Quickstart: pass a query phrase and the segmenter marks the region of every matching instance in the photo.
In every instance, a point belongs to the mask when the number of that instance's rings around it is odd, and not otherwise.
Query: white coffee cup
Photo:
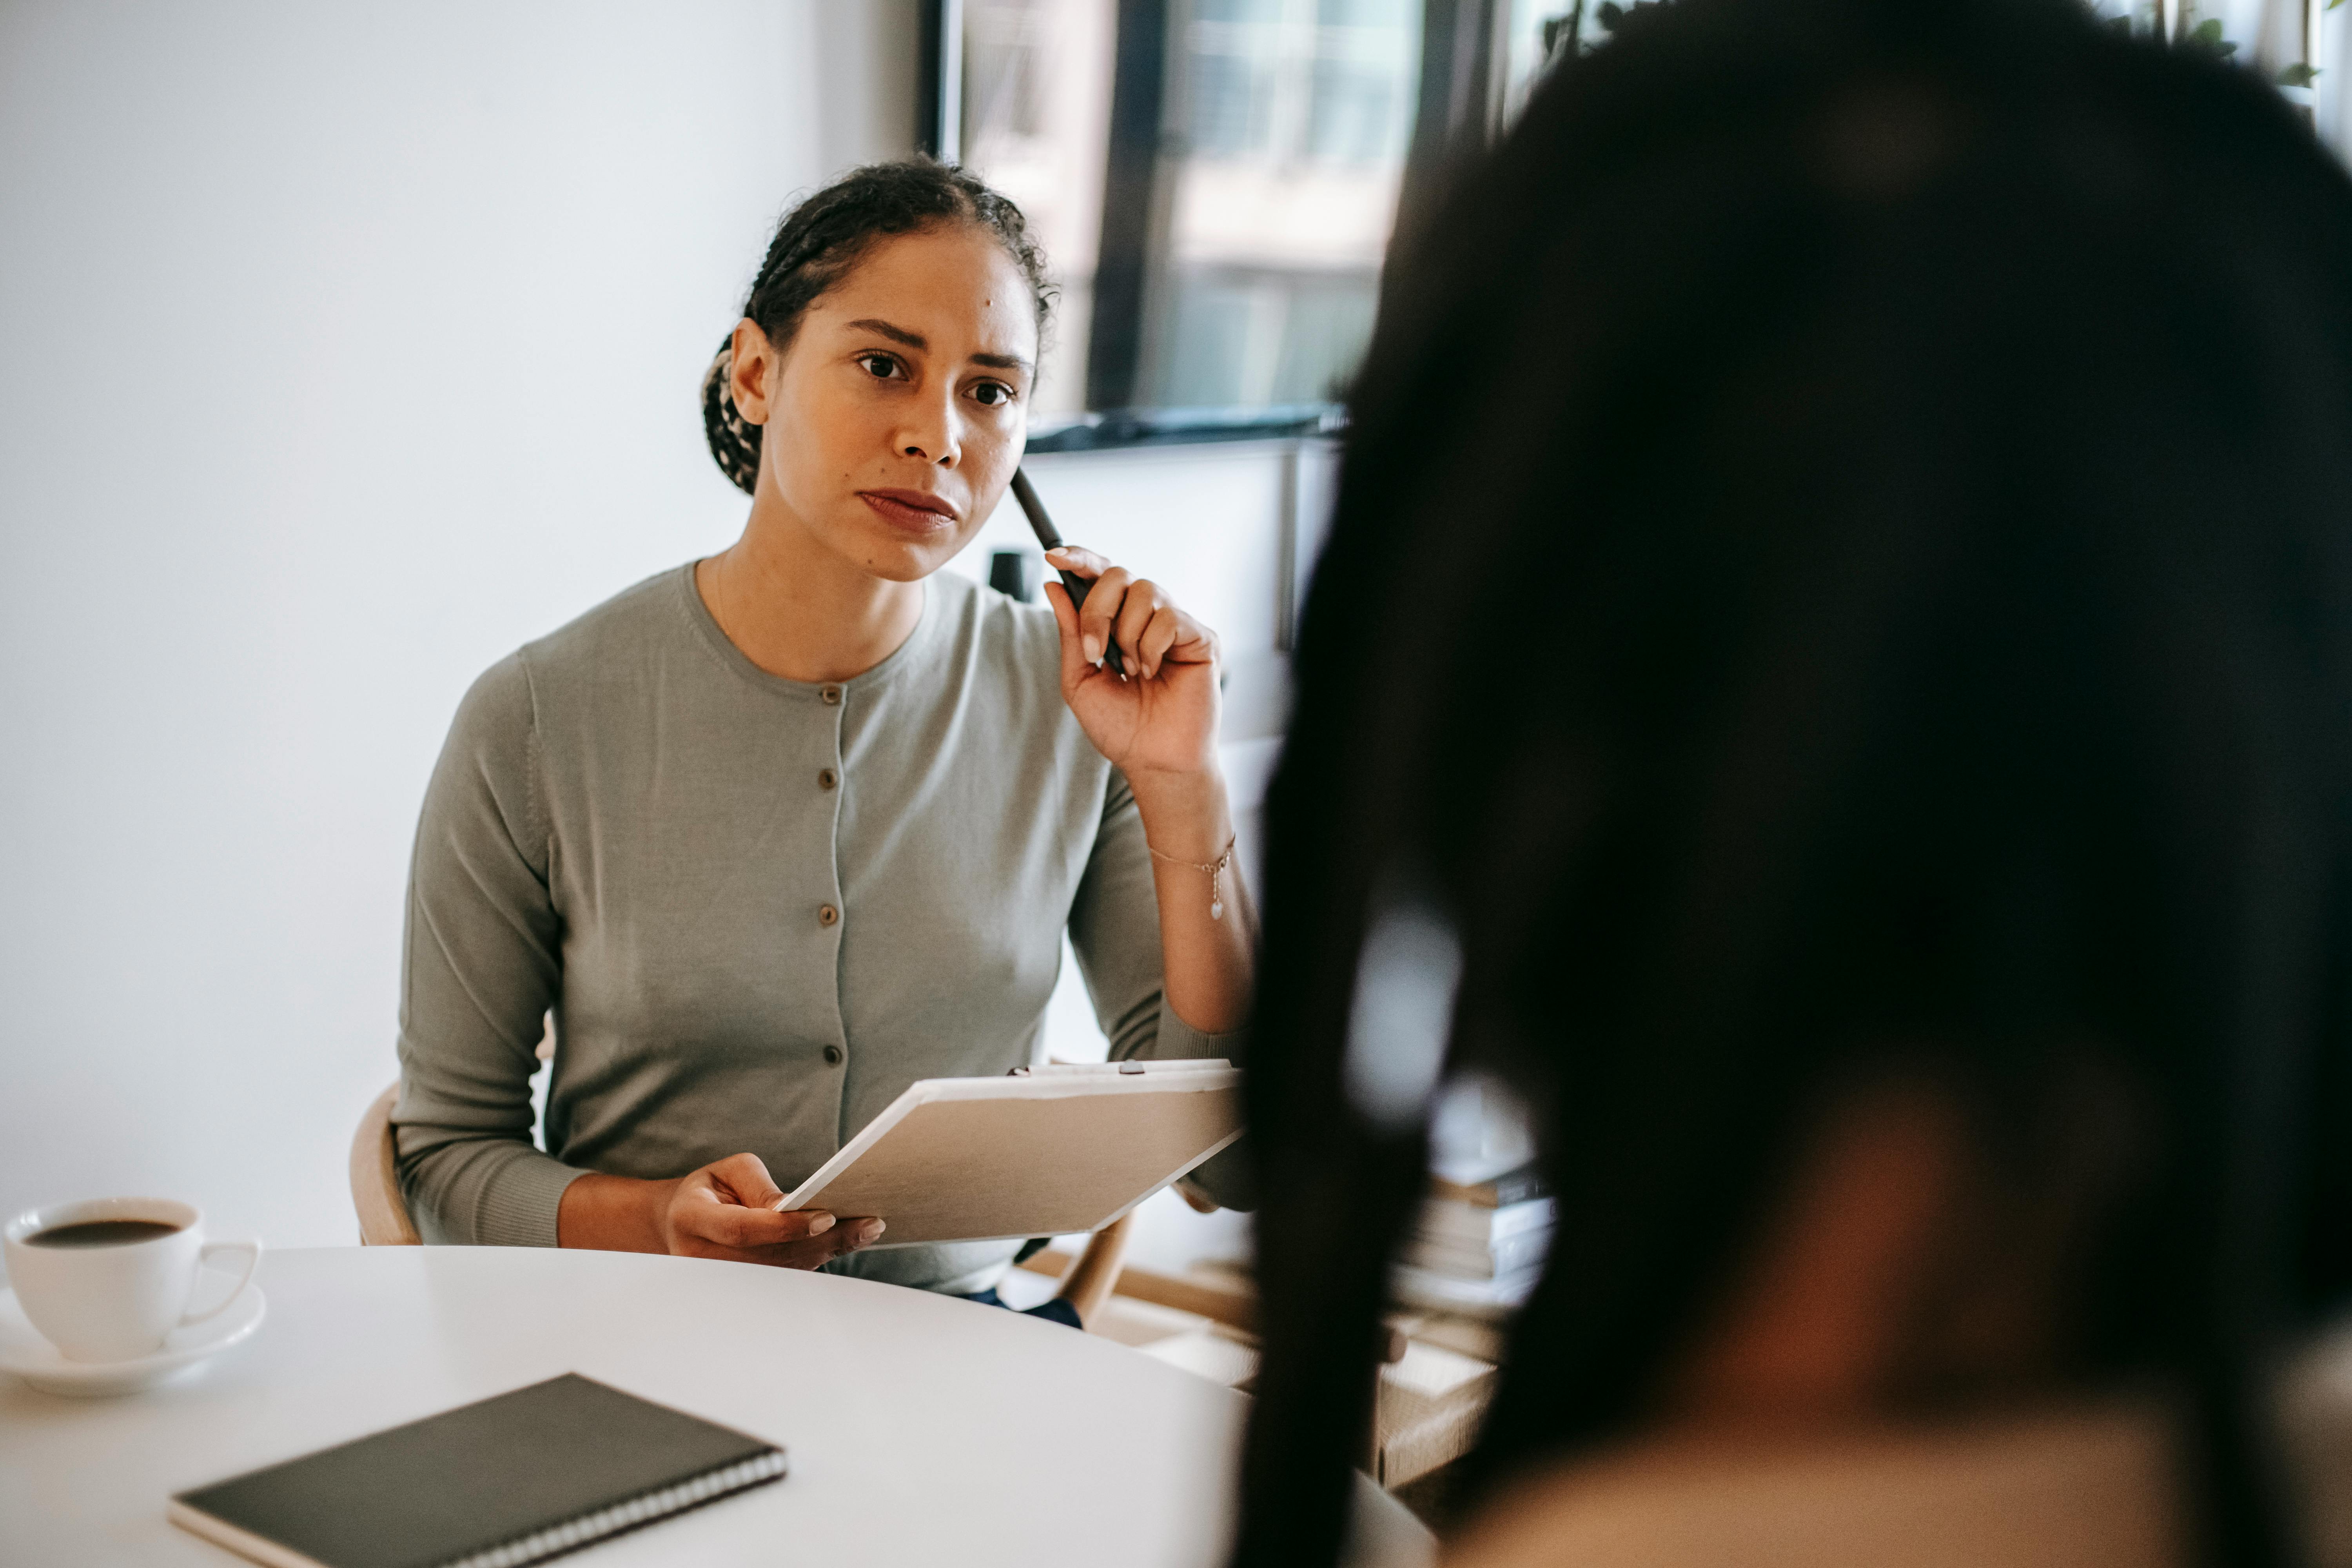
[[[10,1285],[28,1320],[68,1360],[89,1363],[129,1360],[158,1351],[172,1330],[205,1321],[226,1310],[247,1288],[263,1250],[257,1240],[205,1242],[201,1211],[173,1199],[126,1197],[68,1203],[19,1214],[1,1230]],[[219,1301],[198,1311],[191,1306],[201,1263],[216,1256],[243,1254],[246,1265],[235,1287]],[[74,1226],[167,1227],[138,1239],[110,1239],[102,1229],[67,1235]]]

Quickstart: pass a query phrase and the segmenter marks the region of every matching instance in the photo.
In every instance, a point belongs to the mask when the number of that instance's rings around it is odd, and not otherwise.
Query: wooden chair
[[[395,1140],[390,1119],[401,1088],[396,1079],[366,1109],[355,1134],[350,1159],[351,1187],[363,1246],[420,1246],[422,1240],[405,1206],[398,1181]],[[1117,1285],[1122,1269],[1132,1215],[1117,1220],[1093,1235],[1084,1251],[1065,1273],[1055,1294],[1071,1302],[1082,1322],[1093,1321]]]
[[[400,1091],[397,1079],[371,1103],[362,1119],[351,1149],[350,1181],[362,1246],[420,1246],[421,1238],[405,1206],[398,1181],[395,1142],[390,1119]]]

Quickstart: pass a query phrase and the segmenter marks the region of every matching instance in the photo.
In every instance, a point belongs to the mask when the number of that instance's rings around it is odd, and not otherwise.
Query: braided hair
[[[948,224],[970,223],[992,234],[1020,269],[1031,290],[1041,335],[1054,299],[1043,252],[1029,236],[1025,217],[1013,203],[961,167],[917,157],[859,167],[802,201],[786,214],[772,238],[742,310],[780,353],[787,347],[809,306],[843,279],[877,239]],[[722,472],[748,495],[754,490],[764,427],[744,420],[731,395],[731,331],[706,372],[701,388],[707,441]]]
[[[1443,918],[1456,932],[1460,979],[1406,980],[1440,1003],[1441,1068],[1494,1072],[1530,1105],[1557,1211],[1548,1268],[1513,1325],[1496,1394],[1446,1506],[1651,1428],[1742,1282],[1832,1099],[1874,1072],[1926,1071],[1969,1117],[1979,1189],[2055,1194],[2116,1094],[2129,1161],[2067,1217],[2066,1272],[2050,1275],[2046,1389],[2145,1389],[2176,1400],[2190,1562],[2270,1568],[2299,1558],[2270,1379],[2291,1342],[2352,1292],[2352,180],[2253,75],[2119,35],[2052,0],[1675,0],[1547,78],[1504,142],[1459,177],[1390,262],[1296,655],[1296,705],[1265,806],[1265,924],[1245,1103],[1263,1203],[1255,1223],[1262,1358],[1250,1419],[1234,1568],[1328,1568],[1341,1558],[1391,1281],[1428,1184],[1421,1123],[1350,1095],[1364,1039],[1388,1076],[1394,1026],[1358,1032],[1383,923]],[[1463,357],[1501,321],[1528,376],[1464,374]],[[1493,562],[1548,585],[1543,614],[1496,616]],[[1906,1414],[2020,1396],[1955,1370]]]

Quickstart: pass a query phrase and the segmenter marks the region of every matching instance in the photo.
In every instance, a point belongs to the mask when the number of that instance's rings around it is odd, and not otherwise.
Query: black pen
[[[1049,552],[1063,547],[1064,542],[1058,534],[1025,472],[1017,468],[1010,484],[1014,496],[1043,548]],[[1093,582],[1056,567],[1058,576],[1071,598],[1074,610],[1083,605]],[[1103,666],[1113,674],[1125,675],[1120,653],[1114,638],[1106,636]]]

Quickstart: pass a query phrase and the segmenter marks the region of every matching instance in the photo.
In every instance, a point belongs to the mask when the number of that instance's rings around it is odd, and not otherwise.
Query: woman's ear
[[[763,426],[769,421],[770,393],[778,357],[765,332],[751,319],[745,318],[734,328],[730,371],[730,395],[738,411],[747,424]]]

